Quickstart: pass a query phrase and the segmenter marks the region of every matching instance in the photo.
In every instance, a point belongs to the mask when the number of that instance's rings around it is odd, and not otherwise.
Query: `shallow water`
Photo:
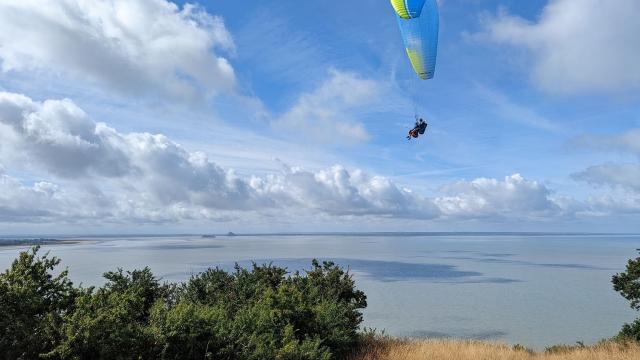
[[[625,235],[441,234],[363,235],[266,235],[207,238],[196,236],[82,238],[90,241],[77,244],[43,246],[54,255],[60,257],[69,269],[72,280],[88,285],[102,283],[101,273],[120,267],[127,269],[150,267],[156,275],[172,281],[182,280],[209,267],[218,266],[231,269],[236,261],[245,267],[253,262],[272,262],[293,270],[309,268],[312,258],[334,261],[350,269],[356,279],[357,286],[367,294],[369,307],[365,310],[365,326],[381,329],[392,335],[423,337],[449,337],[504,341],[538,348],[557,343],[593,342],[614,335],[623,323],[631,321],[637,314],[630,310],[626,301],[612,290],[610,279],[613,274],[623,270],[628,259],[637,256],[636,248],[640,247],[640,236]],[[5,269],[23,247],[2,247],[0,251],[0,268]]]

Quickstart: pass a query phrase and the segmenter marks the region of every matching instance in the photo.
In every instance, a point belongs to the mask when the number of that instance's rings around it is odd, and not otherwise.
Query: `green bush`
[[[185,302],[181,302],[170,308],[161,302],[157,302],[152,311],[150,324],[151,330],[158,344],[162,344],[159,350],[159,357],[166,359],[201,359],[207,357],[216,359],[225,358],[232,358],[235,351],[234,345],[230,340],[230,319],[222,307],[197,304]]]
[[[612,281],[615,291],[619,292],[625,299],[629,300],[631,308],[640,311],[640,257],[637,257],[628,261],[625,271],[621,273],[616,274],[612,277]],[[640,317],[633,322],[633,323],[624,325],[617,337],[620,339],[624,339],[640,341]]]
[[[640,317],[633,322],[634,323],[628,324],[624,324],[622,329],[618,335],[618,339],[640,341]]]
[[[239,359],[324,360],[342,358],[352,351],[360,338],[359,327],[362,321],[362,309],[366,307],[366,295],[357,289],[351,275],[333,263],[313,261],[309,270],[290,274],[285,269],[271,265],[253,265],[250,270],[236,266],[233,272],[210,269],[180,284],[162,284],[148,268],[127,272],[121,269],[103,274],[107,281],[101,288],[74,288],[65,271],[57,276],[51,275],[60,260],[38,255],[38,247],[21,254],[10,269],[0,276],[1,358],[95,359]]]
[[[32,359],[50,351],[60,342],[63,336],[60,332],[64,317],[74,311],[75,300],[79,293],[67,276],[67,270],[63,271],[56,276],[52,273],[55,267],[60,263],[60,259],[46,255],[38,256],[39,245],[26,252],[21,252],[13,262],[10,268],[0,275],[0,354],[7,359]]]
[[[149,326],[149,320],[151,309],[155,302],[166,298],[169,287],[165,285],[160,285],[149,268],[125,273],[121,270],[105,273],[104,277],[109,281],[99,289],[90,288],[85,290],[76,298],[75,311],[66,315],[62,326],[63,338],[52,354],[65,358],[95,358],[106,359],[129,358],[152,358],[156,352],[157,344]]]

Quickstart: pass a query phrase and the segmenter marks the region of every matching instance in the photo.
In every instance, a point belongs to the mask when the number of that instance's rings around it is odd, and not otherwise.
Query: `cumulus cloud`
[[[132,170],[127,156],[118,145],[118,134],[112,129],[101,123],[93,123],[82,110],[69,100],[53,101],[49,100],[42,103],[38,103],[23,95],[1,92],[0,97],[0,150],[6,159],[14,162],[33,161],[51,172],[64,177],[74,177],[86,174],[92,174],[106,176],[120,176]]]
[[[39,181],[30,186],[25,185],[17,179],[3,173],[0,168],[0,222],[11,223],[29,223],[52,222],[62,220],[66,222],[75,222],[90,218],[104,218],[110,215],[108,208],[108,200],[98,192],[92,191],[71,192],[62,189],[56,184],[46,181]]]
[[[273,175],[263,179],[255,178],[251,180],[252,187],[271,198],[294,203],[333,215],[375,215],[391,217],[426,219],[439,216],[439,210],[432,201],[414,193],[410,190],[400,187],[389,179],[381,176],[371,176],[359,170],[349,171],[341,166],[337,165],[328,169],[314,173],[298,168],[287,167],[282,175]]]
[[[50,100],[40,103],[23,96],[9,93],[0,93],[0,124],[3,128],[0,134],[0,154],[5,164],[30,163],[62,178],[70,179],[91,178],[104,181],[121,182],[136,192],[149,197],[149,201],[162,205],[184,202],[219,208],[244,208],[254,206],[255,194],[244,181],[237,178],[232,171],[225,171],[208,160],[204,153],[189,153],[178,144],[161,135],[142,133],[122,134],[102,123],[96,123],[70,100]]]
[[[396,185],[389,179],[378,176],[370,176],[358,170],[351,171],[339,166],[315,173],[297,168],[286,168],[283,172],[260,178],[244,179],[210,161],[204,153],[190,152],[163,135],[144,133],[120,133],[103,123],[96,123],[81,109],[70,100],[49,100],[38,102],[20,94],[0,93],[0,161],[13,167],[34,171],[41,170],[58,179],[62,184],[81,191],[59,193],[58,199],[66,199],[70,208],[79,194],[109,199],[109,204],[101,203],[100,208],[109,210],[109,216],[160,221],[173,217],[210,218],[223,211],[258,211],[266,209],[300,209],[332,215],[372,215],[392,217],[430,218],[436,216],[438,211],[430,201]],[[14,190],[4,189],[6,193],[32,194],[37,191],[14,181],[8,181]],[[17,203],[27,198],[20,197],[12,200]]]
[[[639,208],[640,197],[590,199],[584,202],[556,195],[545,185],[517,174],[508,176],[501,180],[486,178],[457,182],[443,186],[435,197],[428,197],[407,188],[386,177],[338,165],[317,171],[283,165],[282,171],[259,176],[245,177],[215,164],[204,153],[189,151],[164,135],[144,133],[121,133],[103,123],[95,122],[71,100],[47,100],[40,102],[19,94],[0,92],[0,162],[17,173],[29,173],[46,180],[24,182],[0,166],[0,222],[9,223],[138,223],[164,223],[190,221],[227,221],[235,219],[260,219],[298,217],[352,218],[426,220],[440,220],[481,219],[485,221],[553,221],[560,216],[601,215],[617,211],[631,213]],[[627,188],[639,187],[640,169],[620,173],[628,174]]]
[[[273,122],[274,127],[280,131],[284,131],[295,136],[300,136],[324,143],[349,143],[366,141],[370,137],[362,123],[354,119],[353,111],[371,102],[380,89],[380,85],[375,81],[361,78],[352,73],[331,70],[327,80],[312,92],[302,94],[288,111]]]
[[[21,222],[25,221],[32,222],[51,214],[52,208],[50,200],[52,194],[55,190],[55,186],[49,183],[38,183],[31,187],[23,186],[19,181],[4,174],[0,173],[0,222]]]
[[[508,218],[550,218],[562,214],[563,210],[562,202],[554,200],[551,190],[536,181],[528,180],[517,173],[504,178],[504,182],[496,179],[480,178],[470,181],[460,181],[444,186],[442,190],[445,195],[435,199],[435,203],[445,215],[456,217],[479,218],[487,217]]]
[[[552,92],[570,93],[593,92],[616,92],[640,88],[640,69],[637,65],[637,60],[640,56],[640,44],[637,40],[637,35],[640,31],[640,24],[637,20],[637,16],[640,12],[640,2],[633,0],[606,1],[600,0],[550,0],[537,21],[529,21],[502,10],[495,16],[486,16],[483,20],[485,31],[478,36],[498,43],[522,47],[529,51],[531,63],[527,66],[534,81],[543,88]]]
[[[166,0],[63,0],[44,3],[36,0],[24,0],[20,1],[0,0],[0,64],[2,71],[40,71],[71,74],[83,80],[87,78],[126,94],[144,95],[156,93],[182,99],[191,99],[202,93],[212,94],[230,89],[235,83],[234,70],[226,58],[215,53],[214,50],[233,51],[234,43],[221,18],[206,13],[202,8],[192,5],[179,6]]]

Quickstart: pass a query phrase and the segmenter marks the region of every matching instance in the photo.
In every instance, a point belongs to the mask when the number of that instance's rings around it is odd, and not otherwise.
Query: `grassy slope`
[[[556,347],[554,351],[536,352],[522,348],[518,349],[507,345],[483,342],[465,341],[429,340],[421,341],[387,340],[378,340],[364,346],[360,354],[354,356],[352,360],[442,360],[527,360],[531,359],[556,360],[593,360],[597,359],[634,360],[640,359],[640,344],[622,344],[609,342],[587,347]]]

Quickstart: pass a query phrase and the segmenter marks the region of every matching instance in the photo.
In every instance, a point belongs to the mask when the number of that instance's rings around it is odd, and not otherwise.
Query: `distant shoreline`
[[[32,235],[20,236],[21,235],[0,234],[0,242],[27,239],[41,239],[59,241],[84,241],[77,239],[84,238],[90,239],[131,237],[133,238],[156,237],[160,238],[165,237],[186,237],[221,238],[233,236],[244,237],[269,236],[281,236],[285,237],[294,236],[347,236],[366,237],[389,236],[406,236],[410,237],[421,236],[431,237],[452,236],[464,236],[468,237],[479,236],[529,236],[533,237],[538,236],[638,236],[640,233],[626,232],[615,233],[599,232],[514,232],[505,231],[501,232],[464,231],[454,232],[439,231],[423,232],[395,232],[391,231],[367,232],[282,232],[264,233],[260,232],[246,233],[237,233],[233,232],[225,233],[203,233],[183,233],[167,233],[163,234],[143,233],[119,234],[82,234]]]
[[[83,242],[83,240],[75,239],[66,239],[40,238],[9,239],[0,238],[0,247],[21,246],[49,245],[66,245],[77,244]]]

